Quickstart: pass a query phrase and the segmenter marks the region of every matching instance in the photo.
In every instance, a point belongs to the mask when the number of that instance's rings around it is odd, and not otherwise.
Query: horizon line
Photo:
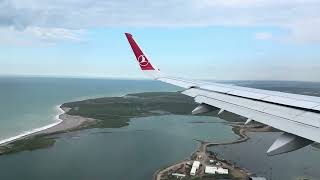
[[[111,76],[87,76],[67,75],[50,75],[32,74],[0,74],[0,77],[19,77],[23,78],[24,77],[29,78],[27,77],[42,78],[60,78],[79,79],[103,79],[132,80],[153,80],[153,79],[146,77],[131,77]],[[304,80],[285,80],[281,79],[277,80],[268,79],[270,80],[265,79],[261,80],[262,79],[234,79],[232,80],[228,79],[222,80],[224,79],[216,80],[218,79],[201,78],[199,79],[193,79],[195,80],[212,81],[221,82],[228,81],[226,82],[239,81],[254,81],[256,82],[261,81],[268,82],[272,81],[277,82],[302,82],[319,83],[320,81]]]

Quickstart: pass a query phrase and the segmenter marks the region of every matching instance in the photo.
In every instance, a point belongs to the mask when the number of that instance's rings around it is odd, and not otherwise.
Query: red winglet
[[[151,64],[147,57],[145,56],[143,52],[133,38],[131,34],[127,33],[125,33],[126,36],[133,51],[140,66],[142,70],[155,70],[153,66]]]

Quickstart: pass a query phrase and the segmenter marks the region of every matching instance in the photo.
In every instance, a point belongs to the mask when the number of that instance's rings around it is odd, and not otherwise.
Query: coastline
[[[129,94],[123,96],[109,97],[90,99],[83,100],[71,102],[67,102],[60,105],[55,106],[58,113],[55,117],[55,122],[48,125],[37,128],[27,131],[21,133],[17,135],[0,141],[0,151],[0,156],[5,151],[1,150],[2,149],[10,149],[16,142],[21,143],[20,140],[28,140],[32,141],[31,139],[59,133],[63,133],[83,129],[89,126],[96,125],[102,128],[118,128],[126,126],[132,117],[141,117],[149,115],[159,115],[159,113],[155,113],[149,110],[145,110],[142,114],[140,111],[130,111],[122,108],[121,103],[125,103],[127,101],[133,101],[138,100],[135,98],[131,99],[127,97]],[[175,92],[157,92],[155,93],[149,92],[145,93],[137,93],[133,95],[139,97],[139,96],[143,97],[147,94],[146,98],[140,101],[141,105],[145,105],[146,100],[153,106],[154,98],[162,100],[164,96],[168,96],[168,100],[172,96],[176,98],[175,102],[185,103],[188,109],[178,109],[171,112],[172,108],[167,108],[170,106],[165,106],[163,107],[165,110],[174,114],[184,114],[190,111],[193,107],[193,100],[186,98],[184,95],[178,94]],[[101,111],[103,116],[98,118],[90,116],[91,114],[86,115],[74,113],[74,112],[70,115],[69,111],[79,105],[83,103],[88,103],[89,106],[92,100],[104,100],[107,99],[107,103],[102,103],[105,109]],[[112,109],[116,106],[120,111],[116,113],[124,114],[125,115],[114,114]],[[151,97],[150,94],[154,94],[156,96]]]
[[[32,136],[41,135],[48,135],[53,134],[66,132],[76,130],[91,124],[95,123],[97,120],[92,118],[88,118],[84,117],[71,115],[67,114],[67,113],[71,108],[62,107],[62,109],[60,105],[60,109],[64,112],[61,114],[60,113],[58,117],[61,121],[61,123],[55,125],[49,128],[45,129],[41,131],[35,132],[37,133],[32,134]]]
[[[60,105],[55,106],[55,108],[58,112],[58,113],[55,117],[55,122],[48,125],[37,128],[27,131],[22,132],[22,133],[17,135],[0,141],[0,146],[4,146],[8,144],[21,139],[26,138],[41,132],[42,131],[43,131],[58,125],[62,123],[63,121],[63,119],[60,119],[60,116],[66,112],[61,108],[62,104]]]
[[[32,137],[39,135],[46,135],[63,132],[79,128],[80,127],[84,124],[88,122],[92,122],[97,120],[94,119],[81,117],[79,116],[72,116],[67,114],[67,112],[71,109],[69,108],[63,108],[62,106],[63,104],[56,106],[55,107],[58,113],[55,117],[55,122],[48,125],[33,129],[29,131],[26,131],[20,134],[0,141],[0,147],[5,146],[16,141],[27,138]]]
[[[241,179],[246,179],[253,174],[249,170],[236,166],[231,162],[221,158],[213,151],[208,151],[207,148],[212,146],[225,145],[235,144],[244,142],[250,139],[248,132],[269,132],[273,130],[271,127],[267,126],[260,127],[260,126],[251,125],[244,127],[243,125],[235,123],[227,123],[233,127],[233,132],[239,136],[239,138],[233,141],[227,142],[216,143],[203,141],[201,140],[195,139],[199,144],[195,151],[191,155],[190,157],[186,157],[186,159],[167,166],[159,169],[153,174],[153,180],[160,180],[167,176],[176,169],[178,169],[184,166],[188,163],[192,163],[194,160],[198,160],[197,157],[201,157],[207,160],[209,159],[220,162],[222,167],[229,169],[233,177]]]
[[[55,137],[51,135],[75,131],[89,127],[112,127],[117,128],[126,126],[132,117],[143,117],[155,115],[162,115],[157,112],[158,109],[175,114],[187,114],[193,107],[193,101],[185,101],[182,96],[174,101],[165,105],[160,108],[154,98],[157,98],[162,100],[164,95],[161,93],[155,94],[158,96],[151,96],[148,94],[137,94],[131,98],[126,97],[118,98],[106,98],[90,99],[82,101],[65,103],[55,107],[58,113],[55,117],[56,122],[46,126],[38,128],[20,135],[6,139],[0,146],[0,155],[19,152],[26,150],[32,151],[33,149],[47,148],[51,146],[55,143]],[[158,169],[154,174],[153,179],[162,179],[163,175],[167,176],[169,172],[177,167],[183,166],[197,159],[201,160],[203,164],[210,159],[221,162],[222,167],[229,169],[233,177],[238,177],[242,179],[246,177],[251,173],[246,170],[236,166],[232,163],[219,158],[214,152],[211,153],[207,151],[207,147],[218,145],[240,143],[248,140],[247,131],[261,131],[261,129],[257,129],[252,125],[243,127],[243,124],[238,122],[218,122],[221,123],[226,123],[233,127],[233,132],[239,136],[239,139],[229,142],[214,143],[210,142],[206,142],[196,139],[193,140],[200,142],[199,147],[192,153],[190,157],[181,162],[181,161],[169,166]],[[128,101],[139,108],[127,108],[123,108],[123,104],[128,104]],[[177,108],[173,109],[170,107],[176,107],[176,102],[180,103],[182,101],[185,108],[181,109]],[[99,119],[92,115],[91,111],[92,111],[96,114],[98,112],[100,116]],[[168,100],[172,96],[176,97],[176,94],[171,94],[167,96]],[[140,103],[146,107],[141,112],[141,107]],[[89,108],[92,106],[96,107],[95,111]],[[94,106],[99,102],[99,108]],[[79,107],[84,107],[81,111],[79,111]],[[118,111],[113,111],[115,106]],[[196,122],[199,123],[209,123],[207,122]],[[85,111],[87,107],[90,111]],[[136,97],[145,97],[140,99]],[[150,107],[154,107],[154,109],[149,109]],[[111,113],[116,112],[116,114]]]

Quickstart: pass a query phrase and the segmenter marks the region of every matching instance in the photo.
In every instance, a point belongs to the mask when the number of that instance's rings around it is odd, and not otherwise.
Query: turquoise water
[[[149,117],[133,119],[128,127],[116,129],[93,129],[60,135],[55,145],[51,148],[2,156],[0,158],[0,179],[11,179],[20,180],[31,179],[35,180],[39,179],[54,180],[58,179],[63,180],[86,180],[91,179],[98,180],[102,179],[111,180],[151,180],[154,172],[158,169],[189,157],[196,148],[197,144],[193,139],[198,139],[216,141],[229,141],[238,137],[232,133],[230,127],[222,123],[191,123],[204,121],[217,122],[223,122],[219,118],[211,117],[166,115],[166,116]]]
[[[94,97],[121,96],[129,93],[153,91],[177,91],[176,87],[154,81],[142,80],[123,80],[89,79],[40,78],[26,77],[0,77],[0,98],[2,102],[0,104],[0,141],[43,126],[54,123],[56,121],[55,117],[58,113],[56,106],[66,102]]]

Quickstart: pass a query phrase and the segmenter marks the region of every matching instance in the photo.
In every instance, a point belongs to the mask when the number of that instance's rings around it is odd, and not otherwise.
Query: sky
[[[124,35],[125,32],[130,32],[142,47],[151,59],[152,63],[166,73],[175,76],[197,79],[224,80],[279,80],[302,81],[320,81],[320,19],[320,0],[169,0],[155,1],[139,0],[0,0],[0,76],[17,75],[55,76],[60,77],[100,77],[123,78],[144,78],[144,74],[140,72],[138,65]]]

